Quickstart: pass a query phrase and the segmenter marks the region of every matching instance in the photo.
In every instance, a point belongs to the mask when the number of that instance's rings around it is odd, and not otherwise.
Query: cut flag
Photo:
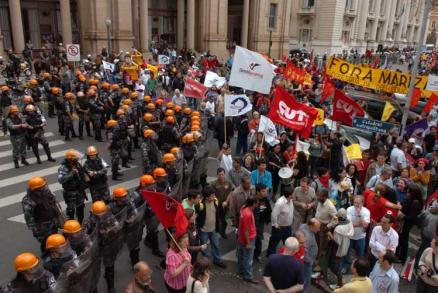
[[[144,190],[140,192],[144,199],[151,208],[158,219],[165,229],[172,227],[176,228],[175,234],[177,238],[185,233],[189,224],[189,223],[185,215],[184,209],[181,203],[180,203],[175,199],[165,194],[157,192]]]
[[[252,110],[252,104],[248,97],[245,95],[225,95],[224,98],[224,115],[228,117],[233,117],[242,115]]]
[[[184,96],[194,98],[204,98],[206,93],[208,90],[208,88],[202,84],[193,79],[187,78],[185,81]]]
[[[269,118],[263,115],[262,114],[260,118],[258,132],[260,132],[264,133],[265,141],[271,146],[273,146],[279,143],[277,132],[275,125]]]
[[[304,138],[308,138],[310,135],[313,123],[318,114],[317,110],[304,104],[297,102],[294,97],[281,87],[277,87],[275,90],[274,98],[271,103],[271,107],[268,116],[272,121],[280,124],[293,130]]]
[[[391,116],[391,115],[395,110],[395,109],[391,103],[387,101],[385,103],[384,109],[383,111],[381,120],[384,121],[388,121]]]
[[[292,62],[289,62],[286,67],[283,73],[283,76],[288,79],[304,85],[311,86],[312,84],[312,79],[311,75],[304,70],[294,66]]]
[[[323,93],[322,91],[320,102],[321,104],[328,98],[332,96],[335,92],[336,88],[333,82],[328,78],[327,78],[324,84]]]
[[[414,88],[410,103],[410,108],[415,107],[418,103],[422,95],[422,90],[417,88]]]
[[[275,75],[276,66],[272,64],[261,54],[236,45],[236,47],[229,81],[229,85],[243,88],[244,89],[250,90],[265,94],[269,94],[271,89],[272,81]]]
[[[365,112],[359,104],[351,98],[347,96],[340,90],[335,90],[335,93],[333,103],[333,109],[332,120],[337,121],[341,121],[344,125],[352,126],[353,117],[364,117]]]

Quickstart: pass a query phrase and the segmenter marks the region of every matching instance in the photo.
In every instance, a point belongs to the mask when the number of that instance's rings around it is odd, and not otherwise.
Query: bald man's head
[[[147,263],[143,261],[141,261],[136,264],[135,264],[133,268],[134,272],[134,276],[137,282],[145,286],[150,285],[151,281],[151,277],[152,271]]]

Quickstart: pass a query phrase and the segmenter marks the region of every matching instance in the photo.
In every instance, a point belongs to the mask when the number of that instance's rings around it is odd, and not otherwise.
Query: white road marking
[[[49,142],[49,146],[52,147],[65,144],[65,141],[61,140],[54,140]],[[9,150],[0,152],[0,158],[6,157],[8,156],[12,156],[12,148]],[[42,150],[43,148],[40,144],[38,148]]]
[[[3,146],[11,145],[11,144],[10,140],[3,140],[5,141],[0,141],[0,147]],[[51,132],[46,132],[48,133],[44,133],[44,135],[47,139],[47,137],[51,137],[55,136],[55,134]]]

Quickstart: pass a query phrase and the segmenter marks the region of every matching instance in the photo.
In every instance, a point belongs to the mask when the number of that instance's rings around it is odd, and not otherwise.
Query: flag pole
[[[227,129],[226,119],[225,112],[224,114],[224,141],[226,145],[227,141],[226,139],[227,137],[227,132],[226,127]]]
[[[173,236],[171,232],[170,234],[170,232],[167,228],[165,229],[168,234],[176,246],[181,252],[182,250],[182,249],[179,245],[175,238]]]

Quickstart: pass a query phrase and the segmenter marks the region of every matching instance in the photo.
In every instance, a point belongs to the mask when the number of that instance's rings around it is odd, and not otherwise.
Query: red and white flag
[[[347,96],[340,90],[335,90],[335,93],[333,103],[333,110],[332,119],[335,121],[340,121],[344,124],[350,126],[352,125],[353,117],[357,116],[360,117],[364,117],[365,112],[362,108],[356,101],[351,98]]]
[[[208,89],[207,87],[193,79],[187,78],[185,81],[184,96],[194,98],[204,98],[206,93]]]
[[[323,92],[322,92],[321,96],[320,103],[323,103],[325,100],[333,95],[336,89],[336,88],[333,82],[328,78],[327,78],[324,84]]]
[[[295,131],[303,137],[307,139],[310,135],[313,123],[318,114],[317,110],[304,104],[297,102],[294,97],[281,87],[276,87],[275,93],[268,116],[272,121],[278,123]]]

